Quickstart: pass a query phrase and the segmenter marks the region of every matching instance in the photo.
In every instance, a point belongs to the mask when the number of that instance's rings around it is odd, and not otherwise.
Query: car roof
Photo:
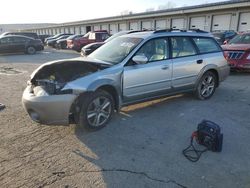
[[[34,38],[25,36],[23,35],[6,35],[4,36],[0,36],[0,38],[5,38],[9,37],[7,38],[12,37],[18,37],[30,39],[35,40]]]
[[[128,37],[142,38],[144,39],[149,38],[169,36],[192,36],[209,37],[213,37],[211,33],[203,31],[198,32],[190,30],[190,31],[175,30],[171,31],[165,30],[158,30],[154,31],[144,31],[136,32],[129,34],[123,35],[122,37]]]

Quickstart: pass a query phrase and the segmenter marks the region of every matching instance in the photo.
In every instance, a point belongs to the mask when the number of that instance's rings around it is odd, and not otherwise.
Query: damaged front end
[[[32,73],[31,78],[28,82],[28,85],[23,94],[22,101],[24,107],[32,119],[37,122],[45,124],[69,124],[69,117],[71,110],[72,105],[77,98],[77,94],[75,93],[73,88],[64,89],[64,86],[70,82],[75,80],[86,76],[108,67],[109,66],[105,65],[83,61],[68,60],[66,61],[60,61],[48,63],[42,65]]]
[[[81,78],[98,71],[107,67],[100,64],[97,64],[88,62],[78,61],[59,61],[61,62],[57,62],[46,64],[45,64],[40,67],[32,73],[31,78],[28,84],[32,85],[32,88],[36,96],[49,95],[54,95],[67,94],[72,93],[72,89],[63,90],[63,88],[67,83],[77,79]]]

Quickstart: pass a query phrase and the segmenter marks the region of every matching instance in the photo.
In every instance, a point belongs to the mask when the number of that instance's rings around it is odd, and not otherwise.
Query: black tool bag
[[[205,151],[210,150],[214,152],[222,152],[223,135],[219,126],[215,123],[211,121],[205,120],[202,121],[202,122],[198,124],[197,131],[193,132],[191,138],[190,144],[187,148],[183,150],[183,155],[189,160],[193,162],[194,162],[198,161],[202,153],[207,152]],[[198,150],[194,147],[193,140],[195,139],[197,143],[205,147],[205,149],[203,150]]]
[[[204,145],[207,149],[212,151],[215,152],[220,152],[222,151],[223,135],[219,126],[215,123],[211,121],[205,120],[203,120],[199,125],[198,123],[197,134],[197,142],[202,145]]]

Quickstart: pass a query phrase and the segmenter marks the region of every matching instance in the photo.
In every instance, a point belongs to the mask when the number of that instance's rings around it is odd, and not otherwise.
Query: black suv
[[[8,35],[6,36],[1,36],[0,39],[0,53],[8,53],[23,52],[29,54],[34,54],[37,52],[35,51],[40,51],[44,49],[44,47],[40,39],[35,39],[28,37],[16,35]]]
[[[30,32],[6,32],[1,35],[1,36],[16,35],[20,35],[33,38],[35,39],[39,39],[38,35],[36,33]]]

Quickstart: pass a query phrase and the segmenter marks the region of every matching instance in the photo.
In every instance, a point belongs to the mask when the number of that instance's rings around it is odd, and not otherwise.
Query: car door
[[[172,85],[174,89],[189,89],[193,87],[197,78],[199,73],[203,67],[204,65],[203,61],[198,54],[197,50],[191,38],[192,37],[183,37],[177,36],[179,37],[172,37],[170,38],[171,44],[171,55],[173,63]]]
[[[0,53],[5,53],[14,51],[13,50],[13,41],[12,37],[3,37],[5,38],[1,38],[0,43]]]
[[[171,89],[172,64],[172,62],[169,58],[169,46],[167,38],[160,38],[156,39],[153,39],[145,43],[133,57],[140,55],[147,56],[148,62],[144,64],[135,64],[132,59],[124,68],[123,79],[123,93],[124,101],[126,102],[143,99],[143,98],[156,96],[168,91]]]
[[[13,37],[13,50],[16,52],[21,52],[25,51],[27,41],[29,40],[23,37]]]

